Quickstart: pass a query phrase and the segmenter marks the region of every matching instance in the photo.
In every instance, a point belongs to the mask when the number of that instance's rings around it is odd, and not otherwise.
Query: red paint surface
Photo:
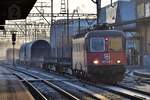
[[[87,53],[87,64],[91,65],[91,63],[92,65],[94,60],[98,60],[99,62],[98,66],[99,65],[117,65],[115,64],[119,65],[123,65],[127,63],[127,59],[125,53],[126,52],[121,51],[119,52],[110,52],[104,53],[106,52],[96,53]],[[104,59],[104,54],[109,54],[110,56],[110,60],[108,61]],[[120,60],[122,62],[119,64],[117,64],[117,60]]]

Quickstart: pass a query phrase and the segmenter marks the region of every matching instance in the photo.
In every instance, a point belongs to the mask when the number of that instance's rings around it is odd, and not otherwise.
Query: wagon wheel
[[[87,74],[84,70],[83,72],[83,79],[86,80],[87,80]]]
[[[73,70],[73,75],[77,76],[78,72],[77,71],[77,64],[76,62],[75,67]]]
[[[83,71],[81,69],[79,72],[79,78],[82,79],[83,79]]]
[[[72,68],[71,67],[72,75],[75,75],[75,70]]]
[[[51,70],[51,64],[48,64],[48,70]]]
[[[80,74],[79,74],[81,79],[84,79],[83,70],[82,65],[83,64],[79,63],[80,67],[80,72],[79,70]]]

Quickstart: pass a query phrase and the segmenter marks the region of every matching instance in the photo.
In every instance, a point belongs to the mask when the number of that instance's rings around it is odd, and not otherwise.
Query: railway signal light
[[[12,35],[12,44],[15,45],[16,39],[16,34],[14,32]]]

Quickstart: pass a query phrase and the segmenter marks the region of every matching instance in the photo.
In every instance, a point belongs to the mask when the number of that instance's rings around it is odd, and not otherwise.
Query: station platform
[[[34,100],[34,99],[32,95],[30,93],[25,87],[21,81],[19,81],[19,79],[12,74],[12,73],[8,71],[9,70],[1,66],[0,67],[0,100]]]
[[[133,75],[146,78],[150,78],[150,66],[142,66],[139,65],[135,66],[127,66],[127,70],[132,72],[133,74]]]

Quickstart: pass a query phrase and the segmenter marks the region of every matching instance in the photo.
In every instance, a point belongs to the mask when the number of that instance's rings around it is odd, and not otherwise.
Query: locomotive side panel
[[[73,58],[72,56],[73,68],[75,70],[80,70],[86,72],[87,71],[86,64],[86,58],[85,43],[85,39],[84,38],[80,38],[78,39],[74,39],[73,42],[73,53],[72,54]]]

